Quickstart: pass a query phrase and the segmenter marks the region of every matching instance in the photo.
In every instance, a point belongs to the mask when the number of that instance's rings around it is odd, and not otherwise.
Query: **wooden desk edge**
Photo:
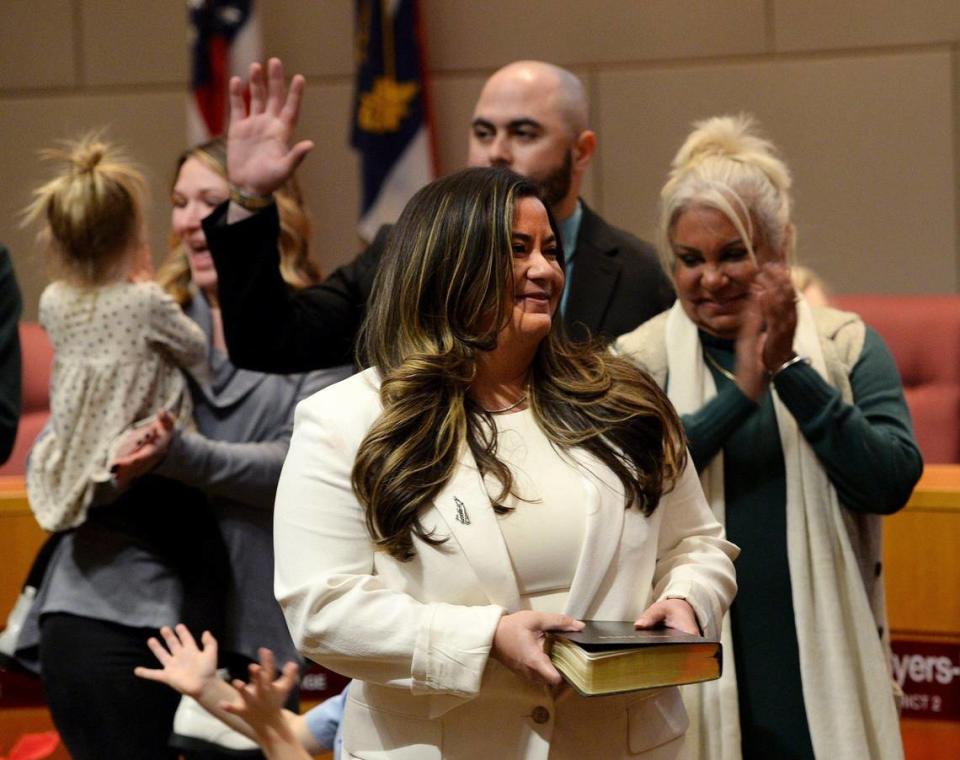
[[[11,517],[30,514],[30,507],[27,499],[24,480],[22,476],[0,476],[0,517]]]
[[[952,464],[932,464],[926,466],[922,476],[905,508],[909,511],[938,512],[960,512],[960,465]]]

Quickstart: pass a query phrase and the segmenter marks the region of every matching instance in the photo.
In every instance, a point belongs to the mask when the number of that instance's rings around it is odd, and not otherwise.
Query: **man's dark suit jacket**
[[[15,278],[10,255],[6,247],[0,243],[0,463],[5,462],[10,455],[15,441],[21,406],[21,357],[18,328],[22,305],[20,292]]]
[[[233,364],[249,369],[277,373],[302,372],[354,361],[354,345],[389,229],[383,226],[372,243],[352,262],[337,269],[319,285],[293,292],[280,278],[277,245],[279,223],[275,206],[232,225],[225,224],[227,203],[222,204],[202,223],[218,274],[218,290],[228,350]],[[609,339],[627,332],[671,305],[675,296],[651,245],[610,225],[585,205],[573,261],[573,277],[563,320],[573,338],[595,337]]]

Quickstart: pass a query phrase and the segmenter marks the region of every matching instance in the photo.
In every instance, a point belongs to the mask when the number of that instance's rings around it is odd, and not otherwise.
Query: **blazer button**
[[[533,709],[531,717],[535,723],[540,724],[547,723],[550,719],[550,714],[548,709],[543,706],[538,706]]]

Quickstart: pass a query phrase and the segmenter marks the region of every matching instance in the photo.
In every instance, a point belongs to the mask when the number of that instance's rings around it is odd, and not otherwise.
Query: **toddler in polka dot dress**
[[[61,173],[34,191],[34,200],[25,212],[26,222],[40,220],[44,226],[41,235],[50,251],[55,279],[41,295],[39,317],[55,349],[50,393],[51,423],[31,452],[26,480],[29,501],[40,526],[53,532],[83,524],[98,487],[111,481],[110,465],[126,432],[138,421],[151,420],[164,410],[173,414],[181,425],[190,424],[192,407],[183,368],[202,375],[208,351],[205,334],[157,284],[148,280],[152,272],[144,225],[146,185],[143,175],[113,147],[95,136],[87,136],[61,150],[45,150],[42,157],[61,162]]]

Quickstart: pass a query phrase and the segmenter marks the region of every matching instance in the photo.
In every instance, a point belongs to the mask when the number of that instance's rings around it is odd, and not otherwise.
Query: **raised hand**
[[[584,623],[562,614],[527,611],[521,611],[502,616],[495,632],[491,655],[521,676],[534,683],[558,686],[563,679],[544,651],[545,633],[552,630],[571,631],[582,630]]]
[[[314,146],[313,141],[303,140],[290,147],[290,141],[298,119],[305,81],[301,75],[294,75],[288,91],[285,85],[282,62],[272,57],[267,64],[266,74],[259,62],[250,65],[250,106],[248,111],[243,95],[243,84],[239,77],[232,77],[229,84],[230,115],[227,139],[227,165],[230,182],[241,190],[254,195],[266,196],[275,191],[289,178],[306,155]]]
[[[290,692],[297,685],[299,669],[296,663],[290,662],[286,663],[278,677],[276,667],[275,658],[271,650],[264,648],[259,648],[260,664],[250,664],[249,669],[250,680],[247,684],[238,679],[233,681],[233,686],[240,700],[220,705],[224,710],[237,716],[249,724],[258,737],[272,732],[289,733],[289,726],[283,714],[283,706]]]
[[[179,624],[173,630],[166,626],[161,628],[160,633],[164,643],[151,636],[146,643],[162,666],[159,670],[139,666],[134,669],[135,675],[142,678],[163,683],[181,693],[198,699],[203,691],[212,682],[218,680],[216,672],[217,662],[217,641],[207,630],[201,636],[202,647],[198,647],[193,637],[185,625]]]
[[[673,598],[660,600],[649,607],[635,622],[635,627],[639,629],[649,629],[664,626],[690,634],[699,635],[700,631],[693,608],[686,600]]]

